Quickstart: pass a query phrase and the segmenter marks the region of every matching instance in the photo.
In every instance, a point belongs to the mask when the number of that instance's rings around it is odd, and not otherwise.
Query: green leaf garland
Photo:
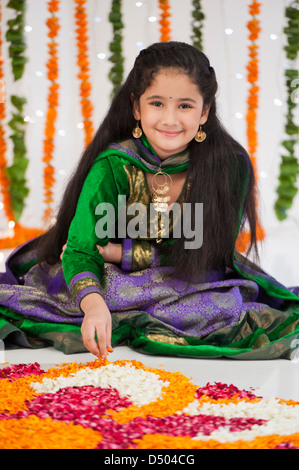
[[[8,124],[13,132],[10,136],[13,143],[13,154],[14,152],[13,163],[11,166],[6,168],[7,175],[11,183],[10,190],[12,203],[12,207],[15,217],[15,221],[18,221],[25,206],[24,199],[28,196],[29,190],[26,185],[25,174],[29,161],[26,157],[25,134],[25,124],[23,114],[23,107],[27,99],[15,96],[11,96],[11,101],[16,110]]]
[[[113,28],[113,40],[109,43],[109,48],[112,53],[109,59],[114,65],[112,67],[109,74],[109,78],[113,85],[113,89],[111,95],[113,97],[121,85],[123,80],[124,69],[123,65],[124,59],[122,53],[122,30],[124,27],[122,20],[121,4],[121,0],[112,0],[111,11],[109,15],[109,20],[112,24]]]
[[[203,50],[202,35],[203,21],[205,17],[201,9],[201,1],[199,0],[193,0],[192,3],[193,8],[192,13],[192,23],[191,21],[192,33],[191,38],[193,46],[194,46],[200,50]]]
[[[9,52],[9,56],[11,59],[12,69],[15,80],[19,80],[22,76],[24,72],[25,66],[28,59],[23,55],[26,49],[26,44],[24,40],[24,31],[25,9],[26,4],[25,0],[10,0],[7,5],[8,8],[12,8],[16,11],[16,15],[14,19],[8,20],[7,25],[8,25],[8,29],[6,33],[6,38],[9,43],[10,41]]]
[[[23,114],[23,108],[27,101],[24,98],[13,95],[11,98],[11,102],[15,109],[8,124],[12,131],[10,138],[13,143],[13,160],[12,165],[6,168],[6,174],[10,181],[10,191],[12,206],[16,223],[20,218],[25,205],[24,201],[30,191],[26,185],[25,174],[29,161],[26,157],[27,150],[25,144],[25,124]],[[15,10],[15,17],[7,22],[8,28],[6,35],[7,42],[10,42],[9,53],[11,60],[12,71],[15,81],[19,80],[24,74],[27,58],[23,55],[26,49],[26,44],[24,38],[25,10],[26,6],[26,0],[11,0],[7,2],[7,7]]]
[[[284,11],[289,24],[283,29],[287,39],[287,44],[284,48],[286,55],[289,60],[289,67],[285,70],[285,74],[287,93],[287,109],[285,131],[287,138],[281,143],[284,148],[284,154],[281,158],[279,181],[279,185],[276,191],[278,195],[274,208],[278,220],[283,220],[287,218],[287,211],[292,207],[293,201],[298,191],[297,183],[297,178],[299,174],[299,162],[295,155],[295,146],[298,142],[299,128],[294,121],[294,110],[296,107],[296,102],[295,95],[297,91],[295,87],[299,85],[299,73],[295,63],[298,55],[299,47],[299,0],[296,0]]]

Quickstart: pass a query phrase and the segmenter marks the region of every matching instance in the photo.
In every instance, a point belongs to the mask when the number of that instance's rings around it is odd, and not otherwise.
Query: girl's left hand
[[[119,264],[121,263],[122,255],[122,245],[120,244],[114,244],[109,242],[106,246],[102,247],[102,246],[97,245],[97,248],[99,252],[103,257],[105,262]],[[62,260],[63,253],[67,246],[67,242],[62,248],[62,253],[61,251],[60,259]]]
[[[119,264],[121,263],[122,255],[122,245],[120,244],[109,243],[105,246],[101,246],[97,245],[98,250],[99,252],[103,257],[105,262]]]

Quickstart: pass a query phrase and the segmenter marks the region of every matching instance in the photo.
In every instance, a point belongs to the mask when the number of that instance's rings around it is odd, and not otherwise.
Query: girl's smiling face
[[[141,126],[149,142],[158,156],[163,160],[174,154],[178,153],[186,149],[189,143],[195,136],[200,126],[207,121],[209,109],[203,110],[203,98],[198,89],[197,85],[191,81],[188,75],[176,69],[163,69],[155,76],[150,85],[141,96],[139,102],[133,101],[133,113],[136,120],[141,122]]]

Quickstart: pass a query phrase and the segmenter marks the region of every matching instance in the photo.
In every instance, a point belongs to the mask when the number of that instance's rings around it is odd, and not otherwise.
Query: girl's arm
[[[158,249],[155,244],[145,240],[133,240],[128,238],[123,240],[122,244],[109,243],[105,246],[97,246],[98,249],[105,262],[117,264],[121,265],[122,270],[127,271],[138,271],[152,267],[156,267],[160,266],[160,257]]]
[[[62,261],[64,276],[74,302],[84,314],[81,331],[84,345],[94,354],[105,356],[107,347],[110,347],[111,337],[111,315],[105,302],[101,284],[103,274],[104,260],[100,254],[96,245],[107,245],[109,239],[108,234],[98,236],[96,228],[101,218],[105,216],[105,211],[100,213],[97,209],[99,204],[104,204],[113,209],[113,207],[117,216],[118,200],[118,194],[126,194],[128,190],[127,177],[120,161],[116,160],[116,167],[114,171],[107,158],[95,162],[86,179],[79,198],[75,215],[69,229],[67,244],[63,252]]]
[[[98,250],[100,254],[103,258],[105,262],[111,263],[120,264],[122,259],[122,246],[121,244],[117,244],[111,243],[110,242],[105,246],[96,245]],[[62,261],[63,255],[63,254],[67,246],[67,242],[62,248],[60,258]]]

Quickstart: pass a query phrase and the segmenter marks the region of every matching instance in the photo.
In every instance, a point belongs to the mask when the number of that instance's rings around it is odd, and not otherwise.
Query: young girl
[[[299,331],[299,306],[298,289],[287,289],[234,250],[238,234],[246,222],[251,234],[251,247],[256,251],[256,223],[254,173],[247,152],[224,129],[217,118],[215,98],[217,83],[214,70],[204,54],[190,45],[176,42],[156,43],[140,52],[127,79],[115,97],[108,113],[91,143],[85,151],[65,192],[55,224],[44,236],[17,249],[8,260],[6,273],[2,277],[0,289],[1,337],[9,342],[35,347],[51,344],[67,353],[88,349],[92,354],[104,356],[111,344],[125,343],[145,353],[193,356],[230,356],[242,359],[292,358],[292,342]]]

